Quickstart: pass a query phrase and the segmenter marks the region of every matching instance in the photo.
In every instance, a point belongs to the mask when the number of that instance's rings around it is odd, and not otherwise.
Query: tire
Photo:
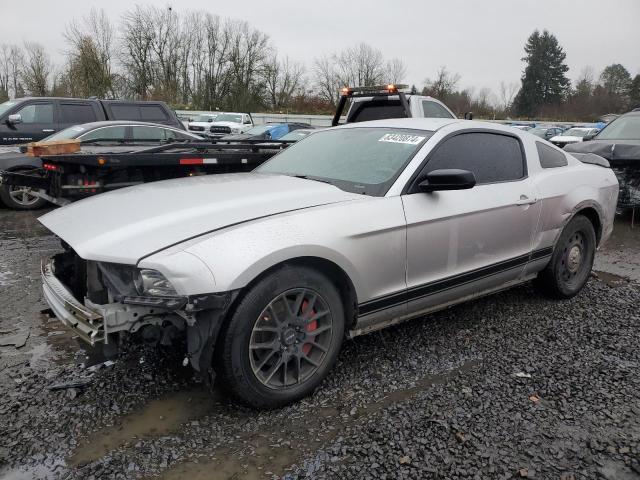
[[[31,194],[31,188],[3,185],[0,188],[0,201],[8,208],[15,210],[33,210],[43,208],[48,202],[45,200]],[[27,172],[30,170],[14,170],[13,172],[19,173],[23,172]]]
[[[228,322],[220,333],[215,354],[214,368],[228,393],[245,404],[260,409],[277,408],[298,400],[312,393],[334,365],[343,340],[345,317],[343,304],[336,288],[324,275],[310,268],[286,266],[269,274],[254,285],[239,302]]]
[[[534,282],[537,289],[547,296],[558,299],[568,299],[578,294],[587,282],[593,266],[597,242],[594,228],[589,219],[582,215],[576,215],[564,228],[556,244],[550,262],[538,276]]]

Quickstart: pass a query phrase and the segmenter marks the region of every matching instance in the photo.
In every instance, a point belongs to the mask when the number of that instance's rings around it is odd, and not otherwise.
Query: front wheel
[[[344,336],[344,309],[337,289],[324,275],[312,269],[301,267],[285,267],[268,275],[251,288],[238,305],[228,323],[221,333],[216,354],[217,359],[214,367],[220,373],[223,384],[232,395],[249,405],[258,408],[276,408],[300,399],[312,392],[332,368],[336,360]]]
[[[16,210],[31,210],[43,208],[47,203],[47,201],[37,196],[30,187],[20,186],[2,185],[0,188],[0,201],[8,208]],[[16,173],[29,173],[29,170],[17,170]]]
[[[557,242],[549,264],[538,276],[534,283],[540,291],[553,298],[566,299],[577,295],[582,289],[588,280],[594,261],[597,241],[593,225],[585,216],[577,215],[566,226]]]

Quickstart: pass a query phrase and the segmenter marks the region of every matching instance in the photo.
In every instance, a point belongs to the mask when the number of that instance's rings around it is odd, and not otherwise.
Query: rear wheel
[[[317,271],[307,268],[285,267],[269,275],[257,283],[239,303],[221,336],[218,347],[216,367],[226,388],[233,395],[249,405],[259,408],[273,408],[285,405],[306,396],[314,390],[334,365],[344,334],[344,311],[337,288],[325,277]]]
[[[559,238],[550,261],[546,268],[538,275],[535,284],[540,291],[553,298],[570,298],[578,294],[587,282],[593,265],[597,242],[594,228],[590,220],[581,215],[577,215],[567,224]]]
[[[16,210],[30,210],[42,208],[46,205],[47,201],[35,195],[33,189],[29,187],[20,186],[2,185],[0,188],[0,199],[6,207]],[[29,170],[15,170],[16,173],[29,173]]]

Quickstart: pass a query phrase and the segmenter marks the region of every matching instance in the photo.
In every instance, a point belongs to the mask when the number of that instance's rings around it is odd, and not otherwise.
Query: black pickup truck
[[[164,102],[154,101],[132,101],[66,98],[50,97],[28,97],[6,101],[0,105],[0,145],[11,145],[29,142],[38,141],[62,129],[79,124],[108,120],[118,120],[141,121],[167,125],[184,130],[184,126],[175,113]]]

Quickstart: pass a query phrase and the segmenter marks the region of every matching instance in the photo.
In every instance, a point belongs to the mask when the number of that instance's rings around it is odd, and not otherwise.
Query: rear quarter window
[[[113,116],[113,120],[141,120],[140,115],[140,108],[134,105],[118,104],[112,104],[110,107]]]
[[[551,147],[540,142],[536,142],[536,146],[540,162],[542,168],[552,168],[563,167],[568,165],[568,160],[564,154]]]
[[[142,121],[157,122],[165,122],[168,118],[165,112],[160,106],[156,105],[144,105],[139,107],[140,109],[140,118]]]

